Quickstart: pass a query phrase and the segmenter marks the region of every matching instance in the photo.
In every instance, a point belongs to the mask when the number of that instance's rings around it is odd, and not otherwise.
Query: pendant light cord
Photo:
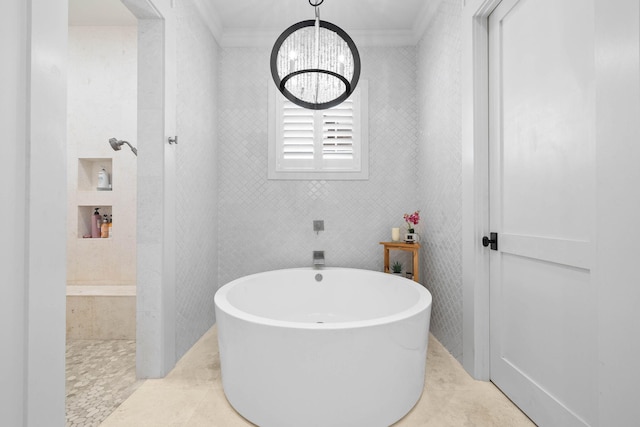
[[[319,6],[323,0],[321,0],[315,7],[315,68],[319,70],[320,60],[320,48],[319,43],[320,25],[319,20],[320,22],[320,15]],[[316,73],[315,103],[318,103],[319,87],[319,81],[320,73]]]

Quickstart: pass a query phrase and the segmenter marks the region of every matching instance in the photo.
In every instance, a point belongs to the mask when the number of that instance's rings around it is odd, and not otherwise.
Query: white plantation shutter
[[[322,124],[323,128],[322,139],[322,156],[323,160],[341,160],[352,161],[354,157],[354,132],[353,134],[354,122],[353,99],[348,99],[341,104],[328,110],[322,111]]]
[[[282,155],[284,160],[313,160],[314,156],[314,112],[310,110],[306,110],[297,106],[286,99],[283,103],[282,124]]]
[[[362,81],[351,97],[338,106],[325,110],[308,110],[293,104],[272,88],[270,92],[272,104],[270,116],[269,179],[368,179],[366,127],[366,96],[367,83]]]

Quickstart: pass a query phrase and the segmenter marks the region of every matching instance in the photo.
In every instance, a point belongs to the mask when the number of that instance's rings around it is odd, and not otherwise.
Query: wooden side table
[[[420,243],[390,242],[380,242],[380,244],[384,246],[384,270],[386,273],[390,273],[389,260],[389,250],[399,250],[412,252],[413,276],[413,281],[419,282],[419,255]]]

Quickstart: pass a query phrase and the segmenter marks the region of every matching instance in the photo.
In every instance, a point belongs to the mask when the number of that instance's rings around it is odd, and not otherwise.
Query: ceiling
[[[416,22],[416,18],[420,13],[425,4],[425,0],[326,0],[319,6],[321,19],[329,21],[347,30],[411,30]],[[263,31],[281,31],[296,22],[314,18],[314,8],[310,5],[308,0],[207,0],[219,15],[224,31],[254,30]]]
[[[109,26],[136,25],[137,20],[122,3],[120,0],[69,0],[69,25],[88,26]]]
[[[222,45],[256,44],[249,39],[269,38],[273,34],[278,34],[291,25],[300,21],[314,18],[314,8],[309,4],[309,0],[175,0],[179,1],[193,1],[200,10],[216,38]],[[437,2],[425,0],[324,0],[320,7],[320,17],[358,35],[367,34],[375,34],[379,40],[388,40],[399,37],[406,39],[416,35],[425,24],[419,20],[425,16],[428,7]],[[135,25],[136,20],[120,0],[69,0],[69,25]]]

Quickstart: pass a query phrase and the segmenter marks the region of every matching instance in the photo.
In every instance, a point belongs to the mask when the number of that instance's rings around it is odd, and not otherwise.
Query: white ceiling
[[[122,4],[120,0],[69,0],[69,25],[88,26],[111,26],[136,25],[136,19],[126,7]]]
[[[321,19],[329,21],[347,30],[412,30],[417,18],[425,4],[425,0],[325,0],[319,7]],[[256,30],[261,32],[283,30],[294,23],[300,21],[314,18],[314,8],[310,5],[308,0],[208,0],[212,7],[219,15],[224,31]]]
[[[222,45],[254,45],[279,34],[292,24],[300,21],[314,18],[314,8],[309,4],[309,0],[174,0],[178,1],[193,1],[201,11],[213,33]],[[371,38],[371,33],[378,42],[403,43],[407,40],[416,38],[424,27],[423,19],[428,8],[437,2],[426,0],[324,0],[319,9],[321,19],[334,23],[348,32],[355,32],[354,39]],[[69,0],[69,25],[135,25],[136,20],[120,0]]]

